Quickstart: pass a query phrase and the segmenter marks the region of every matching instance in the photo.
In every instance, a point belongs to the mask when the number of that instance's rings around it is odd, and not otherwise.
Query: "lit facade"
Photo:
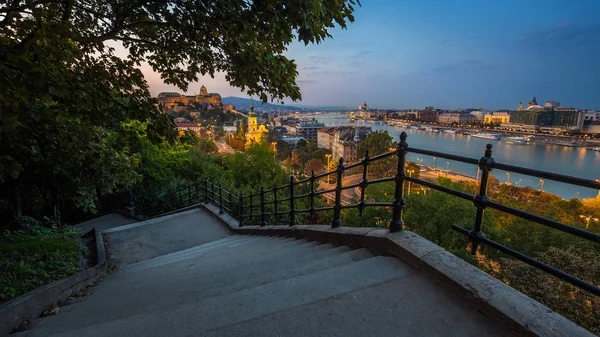
[[[253,143],[260,143],[264,136],[267,131],[268,131],[265,125],[262,124],[258,125],[258,119],[254,111],[254,107],[252,102],[251,102],[249,115],[248,120],[248,129],[246,133],[246,147],[250,146]]]
[[[192,96],[183,95],[179,93],[175,92],[162,92],[158,94],[158,104],[168,109],[174,109],[178,107],[193,104],[204,104],[221,107],[222,106],[222,102],[220,94],[215,93],[209,93],[204,85],[200,88],[200,94]]]
[[[506,112],[492,112],[494,113],[485,114],[484,117],[483,123],[486,124],[505,124],[510,122],[510,114]]]

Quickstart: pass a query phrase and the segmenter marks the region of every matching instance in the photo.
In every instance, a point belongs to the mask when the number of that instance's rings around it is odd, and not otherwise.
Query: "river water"
[[[369,126],[374,130],[386,130],[397,142],[402,131],[408,134],[407,141],[410,147],[418,148],[474,158],[480,158],[484,153],[486,144],[491,143],[493,147],[493,156],[497,162],[590,179],[600,179],[600,152],[578,148],[553,145],[531,144],[511,144],[498,140],[491,140],[472,137],[467,135],[451,134],[442,132],[438,133],[371,123],[357,120],[356,124]],[[550,193],[556,194],[566,199],[575,198],[588,198],[598,196],[598,190],[580,187],[548,180],[543,180],[543,190]],[[424,165],[435,166],[439,169],[455,171],[475,177],[477,173],[477,166],[453,161],[448,161],[442,158],[435,160],[431,157],[409,153],[406,158],[411,161],[417,161],[420,157]],[[542,183],[539,178],[512,173],[508,176],[505,171],[495,170],[491,173],[501,182],[508,182],[522,186],[528,186],[538,189],[542,188]],[[345,115],[337,114],[310,115],[328,126],[334,126],[351,125]]]

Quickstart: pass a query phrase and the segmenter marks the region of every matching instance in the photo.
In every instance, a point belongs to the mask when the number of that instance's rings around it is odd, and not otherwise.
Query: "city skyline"
[[[594,93],[600,86],[600,62],[596,61],[600,48],[600,20],[592,14],[600,11],[600,3],[596,1],[531,0],[526,2],[513,0],[495,3],[484,3],[468,0],[458,6],[441,1],[410,2],[382,1],[375,3],[363,3],[356,13],[356,22],[346,30],[336,29],[332,32],[333,38],[315,47],[293,42],[286,55],[297,62],[299,74],[298,81],[303,97],[302,105],[355,107],[366,100],[371,107],[397,109],[422,108],[428,105],[445,109],[479,107],[491,110],[500,109],[515,109],[519,102],[527,102],[535,95],[540,102],[552,100],[560,101],[562,105],[586,109],[600,109],[600,97]],[[214,80],[207,76],[191,84],[187,92],[192,94],[203,84],[224,96],[248,97],[238,89],[230,87],[226,82],[223,74],[218,74]],[[144,64],[143,69],[154,95],[162,91],[181,91],[167,85]],[[294,104],[289,99],[285,104]]]

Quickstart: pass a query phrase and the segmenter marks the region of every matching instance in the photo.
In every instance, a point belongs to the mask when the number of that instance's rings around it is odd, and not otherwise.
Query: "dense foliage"
[[[148,177],[144,163],[153,161],[143,157],[139,143],[127,143],[132,139],[123,126],[134,121],[145,125],[145,137],[159,150],[174,145],[175,130],[171,119],[157,112],[139,65],[145,61],[167,82],[185,90],[189,82],[197,80],[199,76],[224,72],[229,83],[263,99],[301,98],[296,81],[297,74],[295,62],[282,55],[286,48],[295,38],[307,43],[318,43],[330,36],[329,31],[336,25],[343,27],[353,19],[355,0],[333,1],[312,0],[300,3],[229,0],[214,2],[199,1],[55,0],[39,1],[11,0],[0,3],[0,197],[0,219],[4,224],[15,215],[51,216],[61,222],[61,215],[72,221],[97,210],[100,201],[104,196],[128,189]],[[126,50],[125,54],[117,52],[120,44]],[[151,155],[150,143],[144,145]]]
[[[74,230],[66,230],[60,229],[56,226],[50,226],[42,224],[32,218],[22,217],[17,220],[21,229],[16,231],[6,231],[0,235],[0,302],[22,294],[42,285],[64,278],[79,270],[81,253],[79,247],[78,232]]]
[[[277,164],[269,171],[263,171],[268,164],[260,160],[268,149],[257,148],[253,157],[252,151],[225,159],[209,156],[217,151],[214,143],[189,134],[178,135],[172,117],[158,111],[139,66],[146,62],[166,83],[175,85],[185,91],[189,83],[202,76],[223,72],[230,84],[264,100],[301,99],[296,80],[298,74],[295,63],[282,54],[294,39],[309,43],[318,43],[330,36],[329,31],[337,25],[343,27],[353,19],[355,0],[333,1],[314,0],[298,2],[226,0],[222,1],[90,0],[9,0],[0,2],[0,230],[10,229],[3,238],[2,270],[15,286],[0,285],[2,300],[73,272],[71,238],[58,233],[41,231],[34,236],[17,234],[23,229],[20,220],[24,214],[39,220],[48,217],[57,226],[74,223],[124,203],[128,189],[150,198],[202,176],[221,177],[219,170],[226,169],[233,186],[242,188],[256,182],[250,175],[256,173],[258,178],[275,180],[282,170]],[[232,118],[210,109],[199,116],[215,126]],[[52,248],[53,252],[21,253],[21,249],[40,245]],[[249,160],[256,160],[255,169],[248,168]],[[64,240],[66,247],[57,247]]]

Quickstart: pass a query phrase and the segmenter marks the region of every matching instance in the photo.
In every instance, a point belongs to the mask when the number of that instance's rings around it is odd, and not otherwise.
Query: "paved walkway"
[[[80,228],[85,232],[92,230],[93,228],[97,228],[103,230],[109,229],[137,222],[137,220],[129,218],[121,214],[117,213],[112,213],[107,215],[102,216],[83,222],[73,226],[73,227]]]
[[[162,217],[130,224],[105,230],[106,237],[109,245],[112,262],[120,265],[133,263],[196,246],[201,244],[228,236],[229,232],[215,219],[200,209],[191,210]]]

